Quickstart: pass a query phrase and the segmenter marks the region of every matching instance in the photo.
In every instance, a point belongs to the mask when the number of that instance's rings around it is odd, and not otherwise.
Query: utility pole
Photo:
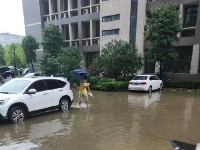
[[[14,72],[16,77],[17,73],[17,70],[16,65],[17,67],[16,62],[16,57],[15,50],[16,52],[16,47],[13,43],[12,46],[14,53]]]

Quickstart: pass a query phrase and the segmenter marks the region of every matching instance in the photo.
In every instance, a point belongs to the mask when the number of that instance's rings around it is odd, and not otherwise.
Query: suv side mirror
[[[30,94],[35,94],[37,92],[36,89],[29,89],[27,93]]]

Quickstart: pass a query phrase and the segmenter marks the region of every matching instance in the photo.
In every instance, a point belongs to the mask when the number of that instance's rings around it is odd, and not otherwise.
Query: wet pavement
[[[162,91],[156,91],[151,94],[146,93],[126,92],[108,92],[92,91],[94,96],[95,97],[89,97],[90,103],[90,107],[88,110],[83,102],[81,108],[78,104],[76,92],[75,95],[76,99],[68,112],[64,113],[57,111],[29,118],[21,124],[10,124],[3,122],[0,123],[0,150],[63,150],[69,149],[70,150],[168,150],[172,148],[169,142],[170,139],[176,139],[195,144],[200,142],[200,92],[197,92],[189,90],[164,90]]]

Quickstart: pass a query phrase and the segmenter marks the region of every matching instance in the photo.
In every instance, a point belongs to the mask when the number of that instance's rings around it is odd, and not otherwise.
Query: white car
[[[151,92],[152,90],[161,89],[162,89],[163,85],[163,84],[162,80],[161,80],[154,75],[139,75],[135,76],[132,80],[129,81],[128,89],[131,91],[137,90],[138,91],[147,91]]]
[[[46,111],[50,109],[55,109],[59,108],[60,110],[65,111],[69,109],[73,101],[73,93],[71,89],[70,88],[70,84],[65,78],[59,77],[38,77],[36,78],[16,78],[11,80],[4,84],[0,87],[0,118],[7,119],[11,122],[14,123],[23,121],[25,118],[33,114],[42,112]]]
[[[22,77],[30,78],[34,77],[41,76],[41,73],[40,72],[37,72],[33,73],[28,73]]]

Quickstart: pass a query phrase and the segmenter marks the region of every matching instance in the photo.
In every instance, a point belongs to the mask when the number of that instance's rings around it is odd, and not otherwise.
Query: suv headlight
[[[7,99],[1,99],[0,101],[0,105],[2,105],[8,102],[10,98],[5,98]]]

